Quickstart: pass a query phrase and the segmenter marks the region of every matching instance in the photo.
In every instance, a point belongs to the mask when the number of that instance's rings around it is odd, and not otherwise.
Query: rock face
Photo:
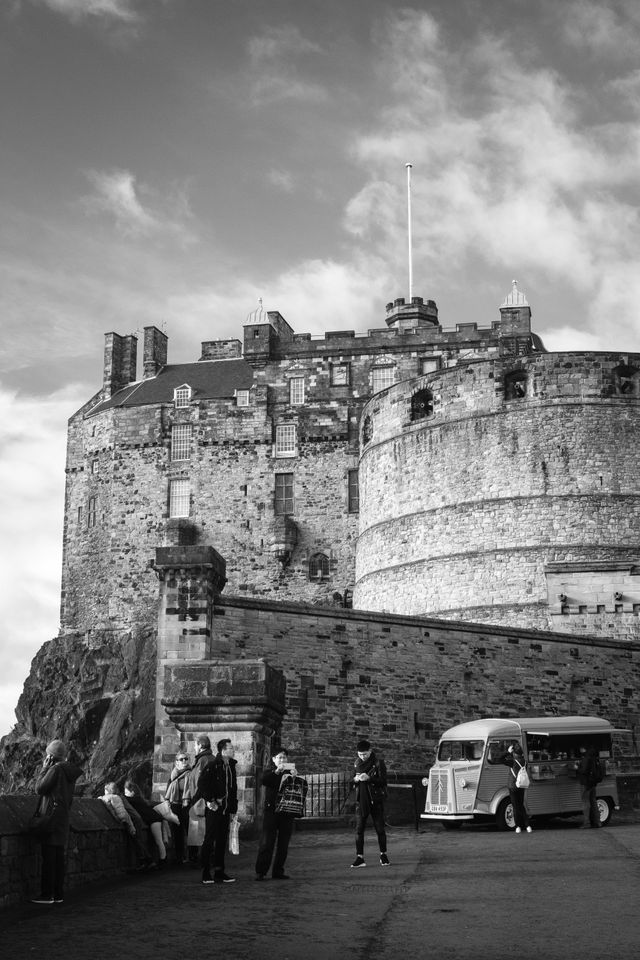
[[[65,634],[45,643],[32,661],[31,670],[16,708],[17,726],[0,741],[0,778],[3,793],[23,793],[31,789],[47,743],[56,737],[70,744],[70,757],[84,767],[83,793],[92,795],[100,791],[105,781],[133,773],[139,782],[150,784],[153,745],[156,661],[155,630],[143,629],[136,632],[97,631],[84,634]]]

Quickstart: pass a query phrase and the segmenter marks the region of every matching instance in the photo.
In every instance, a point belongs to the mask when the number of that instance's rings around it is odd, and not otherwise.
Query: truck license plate
[[[434,813],[446,813],[447,811],[447,805],[436,805],[432,804],[431,807],[431,812]]]

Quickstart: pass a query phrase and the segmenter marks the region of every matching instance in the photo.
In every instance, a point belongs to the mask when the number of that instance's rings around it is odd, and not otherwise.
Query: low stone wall
[[[96,881],[123,876],[132,865],[130,859],[131,854],[124,829],[99,799],[76,798],[71,809],[71,828],[67,852],[65,889],[70,889]],[[40,877],[41,863],[40,844],[27,834],[27,825],[37,804],[34,796],[0,796],[0,907],[7,907],[40,895]]]

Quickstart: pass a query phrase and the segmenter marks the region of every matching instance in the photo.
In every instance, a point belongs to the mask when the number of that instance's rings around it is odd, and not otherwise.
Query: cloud
[[[140,18],[138,8],[138,0],[31,0],[37,4],[46,6],[55,12],[68,17],[73,22],[77,22],[83,19],[92,18],[129,23],[137,22]]]
[[[0,447],[3,453],[0,463],[0,541],[5,545],[0,554],[0,578],[3,584],[1,610],[3,629],[0,644],[3,666],[0,688],[0,735],[6,733],[15,721],[13,711],[34,655],[43,643],[57,635],[60,586],[65,475],[65,442],[67,417],[86,400],[86,388],[72,385],[45,398],[36,399],[20,397],[0,385]]]
[[[147,195],[150,202],[154,195],[150,188],[137,182],[135,175],[126,170],[101,171],[91,170],[85,174],[96,190],[92,196],[83,198],[84,205],[88,211],[105,213],[114,218],[118,230],[126,236],[137,238],[166,235],[187,245],[196,239],[192,228],[192,216],[185,189],[171,190],[161,206],[156,200],[156,209],[152,211],[149,204],[144,205],[139,195]]]
[[[254,107],[288,100],[306,103],[322,103],[328,101],[328,92],[324,84],[308,79],[306,75],[310,69],[310,56],[324,53],[322,48],[302,35],[297,27],[289,25],[267,29],[262,35],[251,37],[247,44],[249,65],[250,99]]]
[[[380,261],[399,268],[404,252],[397,239],[406,235],[405,162],[412,161],[414,259],[437,284],[480,260],[493,270],[536,276],[568,288],[587,305],[586,326],[598,327],[606,310],[621,332],[638,328],[634,254],[640,244],[640,226],[635,200],[640,133],[637,117],[627,123],[595,122],[565,76],[536,60],[541,51],[528,50],[525,57],[496,35],[475,35],[466,47],[453,51],[429,14],[405,11],[388,19],[380,34],[379,83],[387,92],[376,129],[361,127],[351,142],[352,158],[370,173],[367,182],[345,207],[345,229],[375,251]]]
[[[594,2],[594,0],[575,0],[562,7],[561,28],[563,39],[572,46],[600,57],[612,56],[618,61],[623,57],[637,57],[638,41],[638,29],[640,25],[640,14],[636,0],[617,2]]]
[[[294,192],[295,186],[294,178],[291,172],[285,170],[272,168],[268,171],[266,176],[269,183],[281,192],[288,194]]]

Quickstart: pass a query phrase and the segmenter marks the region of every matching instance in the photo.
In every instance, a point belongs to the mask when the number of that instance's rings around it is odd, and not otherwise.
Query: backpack
[[[290,775],[282,778],[275,808],[275,813],[285,813],[296,818],[300,818],[304,816],[304,811],[305,801],[308,789],[307,781],[302,777]]]
[[[517,773],[515,783],[517,788],[522,788],[527,789],[530,785],[530,781],[526,767],[526,764],[521,764],[516,760],[519,765],[519,769]]]

